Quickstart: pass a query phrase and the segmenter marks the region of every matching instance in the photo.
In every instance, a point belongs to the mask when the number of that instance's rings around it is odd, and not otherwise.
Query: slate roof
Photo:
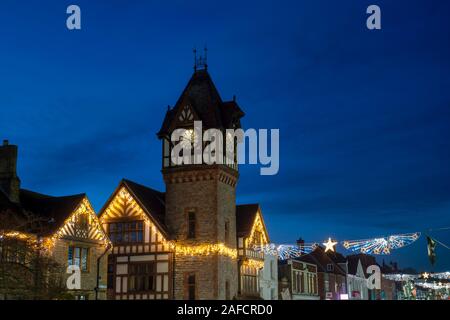
[[[358,261],[361,260],[361,263],[363,271],[366,277],[368,276],[366,271],[368,266],[377,264],[375,257],[374,257],[370,255],[360,253],[360,254],[349,255],[347,256],[348,266],[348,270],[349,274],[355,275],[357,272]]]
[[[235,101],[223,102],[207,70],[198,70],[195,71],[174,107],[167,111],[161,128],[157,135],[161,138],[165,135],[169,134],[170,128],[175,116],[180,108],[184,107],[185,104],[189,104],[193,109],[202,122],[203,128],[231,128],[234,123],[245,115]]]
[[[163,231],[168,232],[165,223],[165,193],[156,190],[137,183],[127,179],[122,179],[123,182],[128,188],[136,198],[136,199],[151,216],[163,230]]]
[[[251,231],[254,222],[259,209],[259,204],[247,204],[243,205],[236,205],[236,231],[238,237],[245,237],[249,235]]]
[[[33,221],[26,231],[38,234],[42,236],[47,236],[52,234],[58,230],[63,224],[66,219],[72,214],[82,201],[86,195],[85,194],[81,194],[69,196],[57,197],[50,196],[23,189],[20,189],[20,203],[15,203],[11,202],[4,192],[0,192],[0,211],[4,212],[11,211],[21,222],[30,223],[28,216],[30,215],[40,221],[39,222]]]

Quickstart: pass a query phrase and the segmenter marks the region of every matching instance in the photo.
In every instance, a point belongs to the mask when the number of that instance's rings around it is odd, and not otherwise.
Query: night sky
[[[280,128],[280,173],[275,176],[259,176],[259,166],[242,166],[237,193],[238,203],[260,202],[272,242],[293,244],[300,235],[308,242],[322,241],[330,236],[339,240],[367,238],[450,226],[450,2],[442,0],[350,1],[219,1],[80,1],[30,1],[2,0],[0,6],[0,139],[8,139],[20,148],[18,171],[24,188],[52,195],[63,195],[86,192],[98,211],[123,177],[164,191],[161,173],[161,145],[156,137],[168,105],[174,105],[193,72],[193,47],[209,46],[209,71],[224,100],[231,100],[234,93],[246,115],[242,122],[245,128]],[[401,267],[414,267],[419,271],[430,270],[424,236],[418,242],[384,259],[398,261]],[[382,9],[382,31],[369,31],[366,27],[366,7],[377,3]],[[82,12],[82,31],[66,30],[66,7],[71,4],[80,5]],[[450,251],[439,246],[437,263],[433,271],[450,270]],[[450,230],[430,232],[440,241],[450,244],[450,234]]]

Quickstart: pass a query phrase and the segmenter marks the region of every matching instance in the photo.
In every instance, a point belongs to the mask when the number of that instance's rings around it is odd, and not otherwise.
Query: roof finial
[[[194,47],[193,51],[194,55],[194,71],[197,71],[197,51],[195,47]]]
[[[207,70],[207,52],[208,50],[206,46],[205,46],[203,55],[197,56],[197,51],[195,47],[193,51],[194,53],[194,71],[201,70]]]

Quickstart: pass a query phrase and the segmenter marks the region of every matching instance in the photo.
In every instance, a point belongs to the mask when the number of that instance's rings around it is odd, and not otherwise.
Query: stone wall
[[[97,272],[97,259],[105,252],[105,246],[85,241],[75,241],[63,239],[57,239],[52,251],[52,256],[54,260],[64,267],[65,271],[68,266],[68,246],[85,247],[89,248],[88,271],[81,271],[81,290],[73,290],[69,291],[74,295],[87,295],[89,300],[95,300],[95,292]],[[106,300],[107,269],[107,254],[100,259],[100,287],[98,297],[99,300]],[[70,274],[64,274],[64,285],[66,281]]]
[[[166,224],[179,245],[192,246],[203,244],[225,243],[225,223],[228,222],[229,234],[227,246],[236,250],[235,184],[237,177],[227,172],[227,168],[208,166],[194,169],[180,168],[167,170],[163,172],[166,184]],[[229,257],[212,254],[207,256],[183,256],[177,255],[175,259],[175,276],[174,285],[175,299],[183,299],[187,297],[186,286],[186,281],[188,273],[196,273],[196,299],[226,299],[226,282],[229,286],[229,297],[232,298],[236,295],[238,286],[238,279],[237,260]],[[187,239],[188,223],[188,211],[196,212],[196,239]]]

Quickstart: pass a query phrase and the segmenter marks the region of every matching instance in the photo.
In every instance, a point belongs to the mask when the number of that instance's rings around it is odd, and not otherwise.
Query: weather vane
[[[207,52],[208,50],[206,46],[205,45],[203,55],[197,55],[197,50],[195,47],[193,51],[194,53],[194,69],[195,71],[205,69],[203,70],[207,70]]]

